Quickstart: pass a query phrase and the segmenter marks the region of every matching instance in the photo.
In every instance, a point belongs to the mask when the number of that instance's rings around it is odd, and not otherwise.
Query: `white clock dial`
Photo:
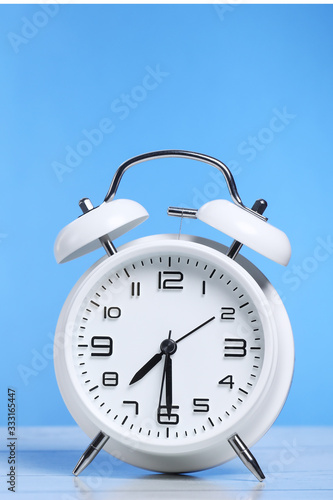
[[[174,251],[154,253],[142,259],[128,262],[106,275],[88,291],[76,318],[73,337],[72,352],[77,378],[91,405],[108,418],[110,427],[135,434],[140,434],[151,441],[199,439],[229,426],[236,417],[239,409],[247,404],[259,378],[265,354],[263,329],[258,311],[248,291],[221,266],[212,265],[209,260],[192,257]],[[164,357],[140,380],[130,385],[133,376],[153,355],[161,353],[160,344],[171,334],[171,339],[176,341],[203,323],[203,326],[176,344],[177,349],[172,356],[172,417],[167,416],[165,386],[162,395],[161,407],[158,411],[164,364]]]
[[[165,471],[183,471],[200,469],[221,463],[234,455],[226,440],[233,434],[249,426],[250,443],[259,438],[271,424],[283,403],[274,403],[269,417],[261,416],[264,404],[268,404],[277,366],[277,341],[274,314],[265,295],[259,286],[241,266],[212,248],[188,241],[161,238],[153,241],[149,238],[129,246],[114,256],[104,260],[85,275],[74,288],[65,305],[57,327],[56,370],[59,385],[66,403],[74,417],[92,438],[99,429],[111,437],[105,449],[135,465]],[[252,429],[261,418],[265,418],[260,429]]]

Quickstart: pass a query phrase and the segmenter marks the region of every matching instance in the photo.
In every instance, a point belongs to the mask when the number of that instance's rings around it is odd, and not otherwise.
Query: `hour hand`
[[[138,370],[130,382],[129,385],[131,385],[142,379],[153,367],[157,365],[159,361],[161,361],[163,355],[163,351],[159,353],[155,354],[142,368]]]

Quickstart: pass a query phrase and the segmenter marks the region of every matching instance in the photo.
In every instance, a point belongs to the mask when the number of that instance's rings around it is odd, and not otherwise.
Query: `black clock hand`
[[[189,332],[174,342],[178,343],[190,335],[204,326],[215,319],[215,316],[213,316],[213,317],[206,321]]]
[[[166,382],[166,406],[168,418],[170,419],[171,415],[172,407],[172,359],[169,353],[166,356],[166,376],[165,374]]]
[[[157,365],[162,358],[164,352],[161,346],[161,352],[156,354],[141,368],[136,373],[128,385],[131,385],[140,380],[155,366]],[[172,344],[177,344],[184,339],[210,322],[214,320],[216,316],[214,316],[198,326],[180,338],[176,341]],[[161,345],[162,346],[163,342]]]
[[[172,365],[171,354],[175,351],[169,351],[166,346],[164,351],[166,356],[164,366],[160,393],[158,409],[158,415],[162,414],[161,413],[161,409],[162,405],[161,405],[163,393],[164,383],[166,384],[166,406],[168,418],[170,418],[171,414],[172,406]],[[171,334],[171,329],[169,335],[167,340],[170,340]],[[167,344],[165,340],[163,344],[171,345],[172,344]]]
[[[158,416],[161,412],[161,406],[162,401],[164,384],[166,376],[168,359],[171,356],[168,354],[166,354],[166,358],[165,359],[161,385],[159,400],[158,407]]]
[[[130,382],[129,385],[131,385],[143,378],[158,362],[162,359],[163,354],[162,350],[160,353],[156,354],[136,373]]]

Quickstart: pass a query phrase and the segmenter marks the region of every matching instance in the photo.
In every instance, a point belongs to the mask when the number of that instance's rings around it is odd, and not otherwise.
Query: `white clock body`
[[[122,460],[136,466],[162,472],[189,472],[214,467],[236,456],[227,439],[237,432],[250,447],[260,439],[274,422],[283,406],[291,384],[294,362],[294,348],[292,332],[286,311],[275,289],[257,268],[241,255],[234,261],[225,255],[226,247],[215,242],[192,236],[158,235],[143,238],[120,247],[115,255],[102,258],[87,271],[73,288],[64,305],[57,325],[54,356],[56,376],[63,399],[76,422],[92,439],[100,430],[110,437],[103,449]],[[140,380],[130,385],[132,377],[151,357],[160,352],[160,343],[169,337],[176,341],[189,333],[187,337],[178,342],[176,351],[172,356],[172,413],[169,417],[164,410],[158,410],[165,356]]]

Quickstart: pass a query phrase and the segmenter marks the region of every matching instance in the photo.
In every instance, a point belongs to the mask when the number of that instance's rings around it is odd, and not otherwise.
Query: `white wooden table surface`
[[[7,440],[7,429],[2,428],[0,434],[0,453],[1,457],[0,470],[0,498],[6,498],[33,500],[126,500],[175,499],[264,500],[333,500],[333,427],[273,427],[261,441],[251,449],[266,475],[266,480],[259,484],[238,459],[211,470],[187,475],[167,475],[152,473],[124,464],[102,451],[84,472],[77,479],[70,473],[81,453],[90,442],[78,427],[42,427],[26,428],[22,427],[18,429],[16,451],[16,493],[7,490],[7,473],[9,472]]]

